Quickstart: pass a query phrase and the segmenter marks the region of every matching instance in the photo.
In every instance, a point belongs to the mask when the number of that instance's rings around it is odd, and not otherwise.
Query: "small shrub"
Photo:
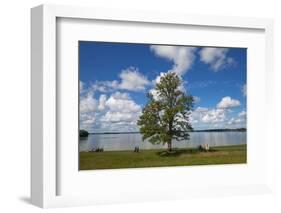
[[[79,132],[79,136],[82,137],[88,137],[89,133],[85,130],[80,130]]]

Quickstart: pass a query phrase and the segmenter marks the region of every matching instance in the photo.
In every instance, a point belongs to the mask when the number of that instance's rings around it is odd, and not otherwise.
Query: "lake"
[[[167,148],[167,145],[158,144],[154,145],[147,141],[142,141],[141,133],[127,133],[125,134],[91,134],[86,138],[80,138],[79,147],[80,151],[89,151],[98,147],[104,148],[104,151],[132,150],[137,146],[141,149],[154,149]],[[177,141],[173,141],[172,146],[178,148],[188,148],[197,147],[204,144],[209,144],[209,146],[222,146],[233,145],[246,144],[246,132],[191,132],[190,135],[190,140]]]

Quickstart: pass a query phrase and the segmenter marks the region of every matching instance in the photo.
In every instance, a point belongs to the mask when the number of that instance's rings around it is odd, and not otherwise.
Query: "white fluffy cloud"
[[[232,97],[227,96],[225,97],[223,97],[221,101],[217,104],[217,108],[223,109],[235,107],[240,106],[240,101],[235,99],[230,98]]]
[[[241,103],[237,100],[232,99],[228,96],[223,98],[222,99],[218,104],[217,104],[215,108],[198,107],[192,112],[191,117],[191,122],[194,124],[222,124],[225,122],[227,122],[228,118],[227,114],[230,112],[229,108],[237,106],[241,105],[239,104]],[[241,117],[242,115],[245,112],[241,112]]]
[[[174,72],[181,76],[187,72],[191,67],[194,61],[196,48],[194,47],[173,46],[157,45],[151,45],[150,48],[157,56],[168,59],[174,63],[172,69],[168,71]]]
[[[121,112],[115,111],[117,112],[108,111],[101,119],[102,122],[105,122],[114,123],[115,126],[115,123],[124,123],[134,124],[134,122],[136,119],[136,115],[133,113],[125,112]]]
[[[114,90],[118,89],[119,83],[117,80],[112,80],[114,81],[98,81],[91,85],[91,89],[95,91],[98,91],[103,93],[112,92]]]
[[[225,121],[226,115],[226,110],[222,109],[210,109],[203,107],[198,107],[192,112],[191,117],[191,122],[194,123],[202,122],[205,123],[217,123]]]
[[[141,107],[133,101],[127,93],[123,93],[117,92],[113,94],[112,94],[106,102],[105,104],[109,109],[101,119],[102,122],[106,122],[111,123],[114,125],[117,123],[122,123],[122,124],[126,123],[128,125],[135,125],[139,116],[141,112]]]
[[[100,94],[99,98],[95,99],[93,90],[90,88],[85,94],[80,97],[80,128],[85,129],[91,132],[100,131],[137,131],[137,121],[141,112],[141,107],[132,100],[128,93],[114,92],[109,98],[104,94]]]
[[[173,65],[171,69],[160,73],[153,82],[154,84],[160,82],[160,79],[165,73],[170,72],[174,72],[181,78],[192,66],[195,59],[195,53],[197,48],[193,47],[176,46],[158,45],[151,45],[150,48],[153,53],[157,56],[167,59],[173,62]],[[155,89],[151,89],[150,92],[156,100],[157,98],[158,100],[158,95]],[[183,84],[182,83],[179,87],[180,90],[185,92],[185,88]]]
[[[143,75],[139,72],[137,68],[131,67],[130,67],[127,69],[122,71],[120,75],[118,76],[121,78],[121,82],[118,87],[121,89],[124,89],[132,91],[140,91],[145,89],[145,86],[149,85],[150,82],[148,81],[147,77]]]
[[[234,126],[238,124],[245,124],[246,122],[246,113],[247,115],[246,111],[242,110],[244,111],[242,111],[239,113],[238,113],[236,117],[232,117],[228,122],[228,125],[232,125]]]
[[[228,122],[229,125],[238,124],[242,122],[243,120],[239,118],[231,118]]]
[[[230,57],[227,56],[228,50],[227,48],[213,48],[209,47],[207,48],[202,48],[200,52],[199,51],[200,59],[201,61],[205,63],[210,65],[210,66],[215,72],[220,70],[233,63],[234,63],[234,59]]]
[[[82,120],[83,127],[88,127],[92,125],[93,125],[96,120],[96,117],[93,115],[84,115],[86,116],[82,116],[81,120]]]
[[[105,105],[109,108],[111,112],[127,112],[132,113],[139,112],[141,109],[141,107],[134,102],[129,96],[127,93],[123,93],[117,92],[113,94],[112,94],[110,98],[106,101]]]
[[[201,112],[199,113],[206,112],[208,111],[208,108],[204,107],[197,107],[195,110],[195,112]]]
[[[200,107],[195,108],[195,109],[191,114],[191,118],[190,120],[195,129],[199,129],[222,128],[238,128],[245,127],[246,123],[246,111],[244,110],[241,111],[234,116],[233,115],[234,111],[229,109],[229,108],[234,107],[240,105],[240,102],[231,98],[227,96],[227,97],[222,98],[222,100],[218,103],[216,107],[212,108]]]
[[[98,91],[103,93],[112,92],[118,90],[139,91],[143,91],[150,83],[146,76],[145,76],[139,72],[138,68],[133,67],[129,67],[129,68],[122,70],[120,74],[119,75],[120,80],[106,81],[98,81],[91,85],[91,86],[94,91]]]
[[[99,110],[98,109],[98,101],[92,96],[94,95],[92,91],[90,91],[84,96],[80,97],[80,112],[83,113],[91,112]]]
[[[106,106],[106,102],[107,98],[105,94],[101,94],[103,95],[100,95],[99,100],[98,110],[102,111],[103,110],[104,110]]]
[[[245,112],[247,111],[242,110],[244,111],[241,111],[238,115],[239,118],[246,118],[247,113]]]
[[[104,94],[100,95],[99,99],[95,99],[94,94],[94,90],[90,89],[83,88],[83,94],[80,94],[80,128],[90,130],[93,125],[97,122],[97,117],[100,113],[101,111],[105,109],[105,105],[106,97]],[[84,84],[81,81],[82,85]]]
[[[206,114],[202,117],[202,121],[205,123],[214,123],[223,122],[225,119],[225,110],[221,109],[210,109],[212,110],[208,110]]]

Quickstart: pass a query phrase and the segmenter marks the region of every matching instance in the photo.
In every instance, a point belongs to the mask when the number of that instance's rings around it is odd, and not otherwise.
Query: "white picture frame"
[[[206,16],[198,15],[155,13],[144,11],[129,11],[105,9],[68,6],[42,5],[31,9],[31,23],[32,27],[31,34],[32,73],[31,134],[31,199],[32,203],[43,208],[52,207],[87,205],[104,203],[137,202],[145,200],[179,199],[191,197],[235,195],[270,192],[271,185],[270,144],[271,132],[275,130],[271,122],[274,116],[273,111],[273,97],[270,93],[274,90],[272,83],[274,78],[273,67],[273,21],[269,19]],[[114,21],[119,23],[152,24],[156,26],[164,26],[168,29],[177,26],[195,26],[203,28],[222,29],[229,31],[236,30],[254,30],[262,32],[262,41],[264,41],[264,56],[260,73],[265,79],[260,78],[254,80],[264,82],[264,87],[260,86],[260,90],[264,96],[264,105],[258,109],[261,113],[265,105],[270,109],[264,115],[265,129],[266,133],[263,138],[266,142],[267,151],[263,158],[264,164],[261,168],[257,168],[257,175],[263,172],[264,176],[251,184],[247,181],[243,182],[243,178],[232,185],[226,182],[218,185],[212,185],[195,183],[192,189],[188,186],[181,189],[170,187],[164,190],[150,185],[152,191],[147,195],[142,192],[118,189],[108,189],[102,194],[90,195],[83,192],[76,194],[60,194],[60,184],[65,181],[61,176],[64,164],[59,162],[61,151],[57,143],[59,134],[57,130],[58,112],[58,88],[62,79],[58,80],[57,75],[58,63],[57,59],[58,43],[57,39],[58,33],[58,22],[60,18],[72,20],[97,20],[101,22]],[[186,175],[187,167],[179,168],[147,169],[135,170],[131,172],[123,169],[119,173],[110,171],[95,173],[99,181],[109,176],[124,177],[147,175],[160,175],[169,170],[177,173],[177,175],[171,175],[170,179],[175,180],[180,174]],[[201,167],[200,171],[195,168],[187,170],[194,173],[193,178],[207,171],[214,172],[206,167]],[[246,167],[236,167],[231,166],[224,168],[229,172],[248,172]],[[92,174],[83,173],[84,180],[89,182],[89,178],[93,178]],[[252,83],[249,89],[253,90],[258,87]],[[130,188],[130,186],[123,185],[121,187]],[[76,181],[70,177],[69,181]],[[74,185],[72,190],[77,190]],[[254,98],[249,101],[255,102]],[[124,193],[121,197],[119,193]]]

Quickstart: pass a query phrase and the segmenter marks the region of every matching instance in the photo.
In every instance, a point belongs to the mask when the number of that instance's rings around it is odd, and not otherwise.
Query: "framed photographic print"
[[[163,45],[83,41],[79,41],[79,84],[80,94],[79,115],[80,119],[79,154],[79,170],[131,168],[148,167],[246,163],[247,156],[246,123],[246,62],[247,48],[206,47],[183,46],[175,45],[171,46]]]
[[[32,9],[32,176],[32,187],[31,191],[32,203],[42,207],[84,205],[106,203],[137,202],[145,200],[159,200],[218,195],[248,194],[270,192],[270,162],[264,150],[270,146],[273,114],[267,110],[273,106],[272,89],[272,21],[267,19],[202,16],[194,16],[183,14],[167,14],[132,11],[100,10],[100,9],[44,5]]]

